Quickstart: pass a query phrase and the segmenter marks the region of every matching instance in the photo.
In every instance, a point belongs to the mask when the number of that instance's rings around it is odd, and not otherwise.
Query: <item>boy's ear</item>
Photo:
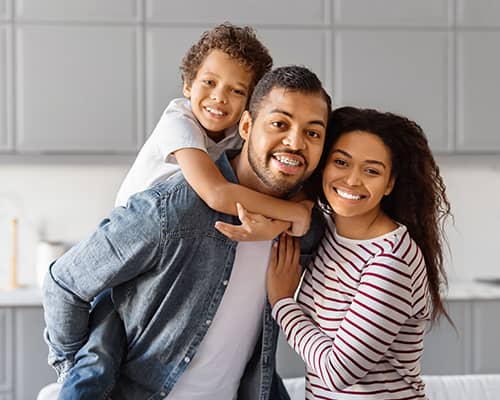
[[[239,126],[239,133],[243,140],[247,141],[248,138],[252,127],[252,120],[250,112],[247,110],[245,110],[242,115],[240,119]]]
[[[185,82],[183,84],[183,95],[188,99],[190,99],[191,93],[191,86]]]

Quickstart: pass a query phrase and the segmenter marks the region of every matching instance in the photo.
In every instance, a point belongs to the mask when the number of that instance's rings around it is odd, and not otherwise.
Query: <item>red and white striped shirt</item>
[[[333,222],[329,219],[328,225],[314,261],[306,269],[297,301],[288,298],[278,301],[273,308],[273,315],[284,332],[289,343],[307,364],[306,399],[426,399],[423,382],[420,376],[420,360],[423,350],[423,341],[426,322],[430,316],[430,303],[424,259],[420,249],[410,237],[406,227],[402,226],[387,234],[370,240],[353,240],[341,237],[336,232]]]

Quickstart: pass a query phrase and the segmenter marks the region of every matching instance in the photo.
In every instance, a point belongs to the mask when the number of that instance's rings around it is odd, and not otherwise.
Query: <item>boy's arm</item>
[[[303,203],[279,199],[272,196],[266,195],[239,185],[228,182],[223,176],[211,158],[203,151],[192,148],[183,148],[175,152],[175,156],[187,182],[191,185],[196,192],[207,204],[210,208],[223,213],[234,215],[238,215],[236,203],[242,204],[244,208],[255,214],[260,214],[275,220],[287,221],[291,224],[290,233],[295,236],[302,236],[308,230],[310,221],[310,207]]]

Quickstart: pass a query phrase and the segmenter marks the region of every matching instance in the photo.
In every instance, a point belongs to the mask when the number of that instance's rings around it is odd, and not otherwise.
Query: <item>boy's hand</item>
[[[241,204],[236,204],[239,218],[242,223],[241,225],[235,225],[218,221],[216,221],[215,228],[231,239],[237,241],[264,241],[273,239],[283,232],[290,228],[290,223],[285,221],[273,220],[264,216],[247,211]]]
[[[292,221],[292,226],[288,229],[286,233],[292,236],[300,237],[306,234],[309,229],[311,220],[311,212],[314,205],[313,201],[307,200],[302,200],[297,204],[301,204],[304,212],[300,215],[298,215],[296,220]]]
[[[286,234],[282,234],[279,239],[279,243],[274,242],[270,262],[268,269],[267,276],[268,299],[272,307],[278,300],[289,297],[293,297],[300,282],[302,272],[302,268],[299,262],[300,250],[299,238],[294,238]]]

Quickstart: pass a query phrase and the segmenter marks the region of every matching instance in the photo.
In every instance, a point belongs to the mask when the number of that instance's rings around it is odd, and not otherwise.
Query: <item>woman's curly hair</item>
[[[322,189],[321,177],[333,145],[342,134],[357,131],[369,132],[380,138],[390,151],[393,176],[396,180],[392,192],[381,200],[381,208],[389,217],[407,227],[410,235],[420,248],[424,256],[433,308],[432,313],[432,321],[436,320],[440,315],[444,315],[449,319],[441,298],[441,289],[447,287],[447,278],[443,263],[444,225],[446,217],[450,216],[450,204],[445,191],[445,185],[424,133],[418,124],[402,116],[370,109],[361,109],[353,107],[342,107],[332,112],[329,123],[329,129],[322,158],[309,186],[309,192],[323,204],[328,205]]]
[[[191,85],[201,65],[211,50],[220,50],[238,61],[252,72],[253,76],[251,90],[265,73],[272,68],[273,61],[268,50],[257,38],[255,32],[252,28],[247,26],[241,27],[225,22],[203,33],[198,41],[192,45],[183,58],[181,66],[182,78],[184,83]]]

